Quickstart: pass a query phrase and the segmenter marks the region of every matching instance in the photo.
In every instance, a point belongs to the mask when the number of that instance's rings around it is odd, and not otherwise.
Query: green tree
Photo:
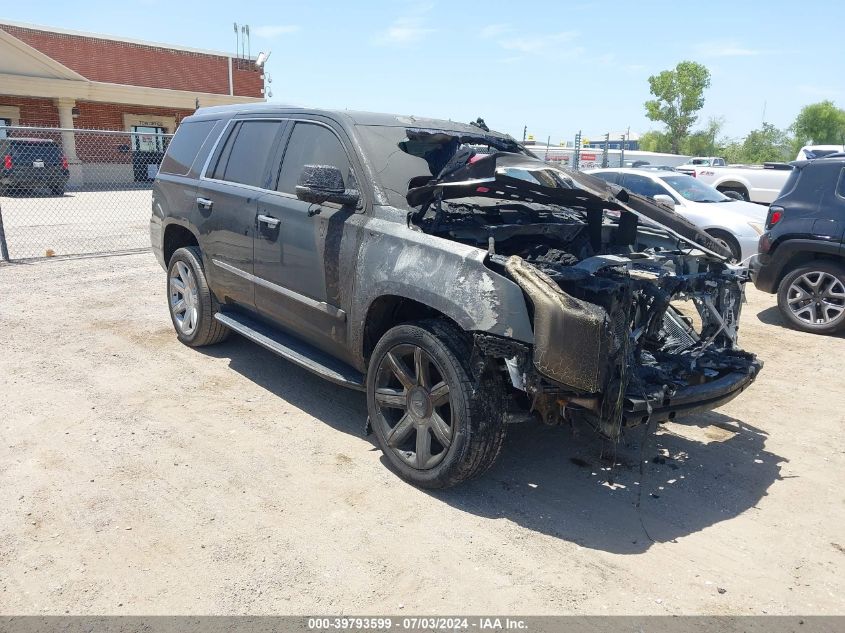
[[[640,136],[639,141],[639,148],[644,151],[668,153],[671,149],[671,144],[668,135],[658,131],[648,131]]]
[[[690,134],[683,139],[681,143],[681,153],[692,156],[713,156],[719,154],[716,139],[720,133],[724,123],[724,119],[711,117],[703,130],[699,130]]]
[[[845,110],[836,107],[832,101],[828,100],[805,106],[798,115],[792,127],[797,143],[800,147],[806,144],[845,144]]]
[[[791,140],[786,132],[769,123],[763,123],[760,129],[752,130],[742,141],[734,140],[722,140],[723,146],[721,152],[729,163],[758,164],[766,162],[782,162],[790,159],[791,151]]]
[[[649,77],[650,92],[657,98],[645,102],[646,114],[650,120],[663,122],[666,126],[672,153],[679,153],[681,142],[688,135],[690,128],[697,119],[697,114],[704,104],[704,92],[710,85],[710,74],[706,66],[690,61],[681,61],[673,70],[666,70]]]

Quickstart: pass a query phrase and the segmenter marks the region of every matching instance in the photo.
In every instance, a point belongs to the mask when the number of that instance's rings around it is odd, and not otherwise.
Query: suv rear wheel
[[[220,306],[207,285],[199,249],[195,247],[184,247],[176,250],[171,257],[167,272],[168,282],[168,303],[171,319],[179,340],[188,346],[197,347],[218,343],[226,339],[230,331],[213,317]]]
[[[505,437],[503,387],[499,373],[488,370],[478,377],[473,376],[469,364],[472,344],[464,332],[449,322],[429,320],[394,327],[381,338],[372,355],[367,378],[368,413],[376,439],[389,464],[401,477],[418,486],[428,488],[446,488],[485,472],[496,460]]]
[[[823,334],[831,334],[845,329],[845,267],[834,262],[818,261],[799,268],[791,272],[781,281],[778,291],[778,304],[781,312],[791,326],[802,331]]]

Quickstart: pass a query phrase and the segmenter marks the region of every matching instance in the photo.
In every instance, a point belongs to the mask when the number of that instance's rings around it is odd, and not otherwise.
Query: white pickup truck
[[[793,169],[791,165],[779,163],[767,163],[763,165],[747,166],[740,165],[720,167],[698,167],[683,170],[687,173],[725,193],[731,191],[738,193],[745,200],[768,205],[776,199]]]

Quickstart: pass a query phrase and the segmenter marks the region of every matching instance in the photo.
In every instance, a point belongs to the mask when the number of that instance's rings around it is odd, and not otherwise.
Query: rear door
[[[333,165],[340,168],[346,188],[358,188],[353,165],[356,159],[351,145],[342,130],[320,120],[297,120],[290,123],[287,140],[279,150],[276,165],[274,191],[261,198],[258,205],[258,223],[255,242],[256,307],[261,314],[318,346],[336,353],[338,342],[346,341],[345,313],[342,306],[341,245],[348,231],[346,220],[357,212],[357,208],[333,203],[311,204],[297,199],[295,188],[304,165]]]
[[[197,211],[195,224],[200,232],[209,284],[219,300],[254,310],[253,254],[258,198],[266,192],[272,175],[271,159],[275,154],[285,123],[282,119],[250,118],[231,120],[210,157],[198,187],[196,201]]]
[[[821,202],[819,206],[819,218],[815,220],[813,227],[813,235],[840,242],[840,250],[845,250],[843,243],[845,239],[845,168],[840,168],[836,169],[829,169],[831,176],[828,181],[836,184],[832,186],[825,187]],[[833,168],[834,164],[829,166]]]

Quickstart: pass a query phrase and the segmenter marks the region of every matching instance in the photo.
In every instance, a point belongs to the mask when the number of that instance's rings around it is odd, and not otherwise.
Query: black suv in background
[[[14,137],[0,139],[0,193],[11,190],[45,188],[55,195],[63,195],[69,178],[68,164],[60,145],[51,139]]]
[[[795,168],[779,196],[770,206],[765,226],[766,232],[760,237],[758,254],[751,263],[752,277],[757,288],[769,293],[777,293],[779,308],[789,324],[797,329],[809,332],[828,334],[845,330],[845,216],[845,158],[837,157],[791,163]]]

